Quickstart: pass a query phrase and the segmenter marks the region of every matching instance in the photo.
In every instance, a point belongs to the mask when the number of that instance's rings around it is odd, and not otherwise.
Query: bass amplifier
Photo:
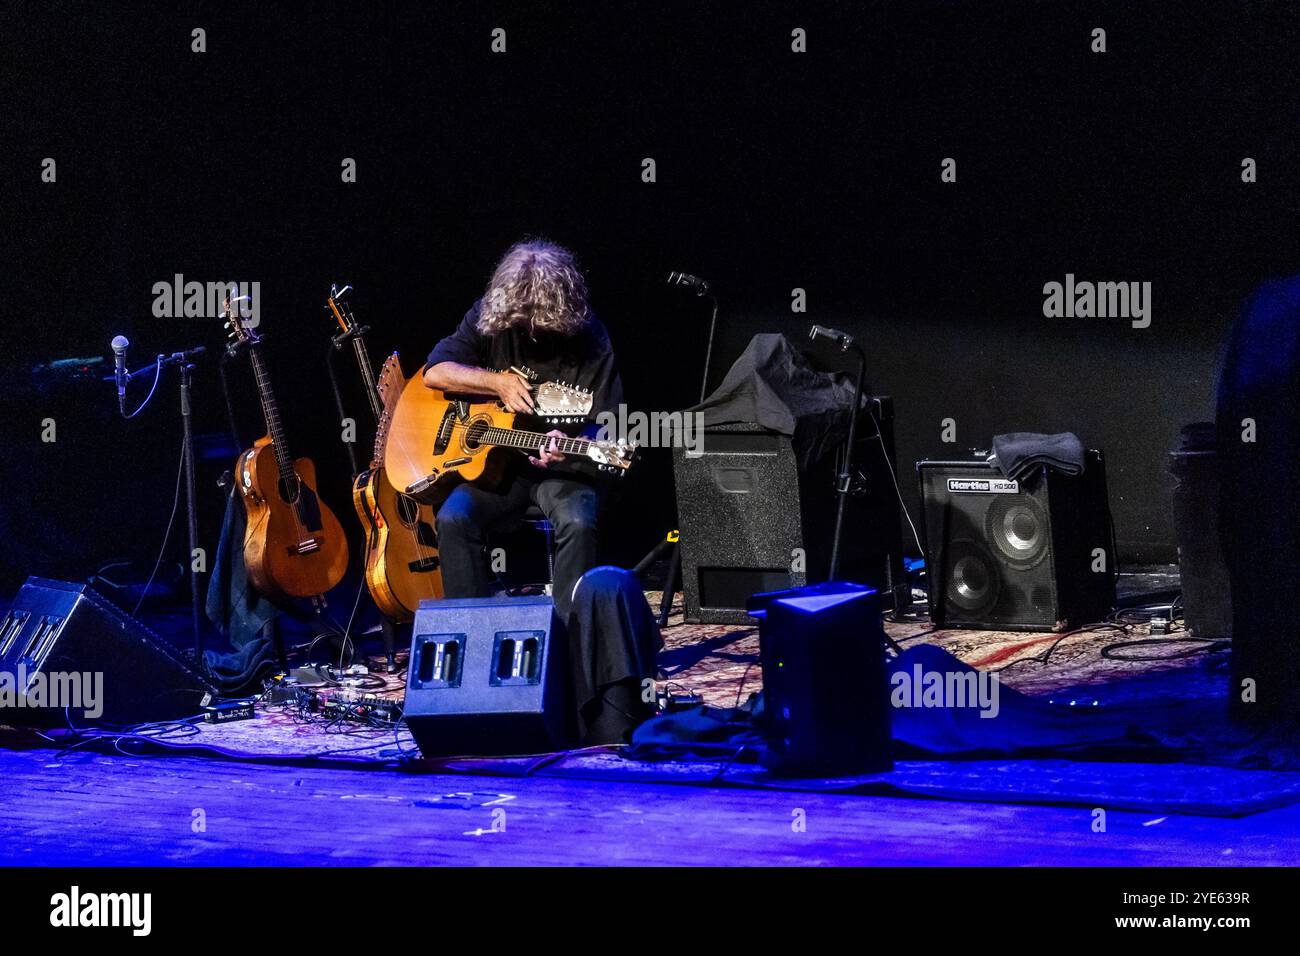
[[[569,691],[567,644],[549,597],[422,600],[414,621],[403,714],[406,722],[424,756],[478,756],[545,753],[571,748],[575,740],[574,712]]]
[[[1083,472],[1074,477],[1042,465],[1020,481],[1005,478],[993,464],[985,461],[922,461],[917,463],[926,543],[930,616],[935,626],[972,629],[1060,631],[1103,620],[1115,605],[1116,564],[1103,458],[1099,450],[1088,451]]]
[[[86,585],[30,576],[0,621],[0,677],[12,682],[14,700],[0,709],[0,723],[43,726],[100,722],[121,727],[199,715],[205,695],[216,693],[197,669],[157,635]]]

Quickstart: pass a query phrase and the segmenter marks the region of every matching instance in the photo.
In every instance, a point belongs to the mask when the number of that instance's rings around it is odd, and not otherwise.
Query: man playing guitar
[[[593,399],[587,429],[594,432],[594,418],[602,411],[616,411],[624,396],[608,333],[588,307],[586,283],[570,252],[543,239],[515,243],[498,264],[483,296],[470,308],[453,334],[441,340],[430,353],[423,376],[424,385],[449,393],[497,396],[509,411],[526,416],[535,412],[529,382],[513,369],[528,368],[542,381],[562,381],[591,391]],[[534,456],[516,456],[499,484],[463,483],[455,487],[437,512],[437,534],[446,597],[483,597],[492,593],[484,552],[485,532],[518,521],[531,502],[540,508],[554,528],[556,549],[553,588],[557,612],[566,616],[576,581],[596,564],[601,481],[592,463],[560,454],[553,442],[539,446]],[[566,433],[552,429],[548,435],[563,438]]]

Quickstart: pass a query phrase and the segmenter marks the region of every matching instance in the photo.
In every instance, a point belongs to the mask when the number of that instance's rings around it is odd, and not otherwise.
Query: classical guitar
[[[585,457],[605,470],[621,473],[630,467],[635,446],[625,441],[600,441],[582,438],[548,438],[545,433],[516,428],[516,416],[498,401],[482,397],[455,397],[425,386],[419,374],[406,384],[390,422],[384,462],[393,486],[417,497],[436,495],[454,476],[467,481],[493,480],[503,463],[499,450],[512,449],[535,455],[543,443],[555,442],[555,448],[567,456]],[[591,393],[565,384],[548,382],[532,387],[536,416],[557,423],[581,421],[591,410]]]
[[[387,358],[376,381],[363,338],[363,328],[357,324],[342,292],[332,289],[326,304],[342,331],[342,337],[351,339],[361,374],[364,389],[376,423],[375,439],[369,467],[353,479],[353,504],[365,532],[365,581],[378,609],[391,620],[403,622],[412,620],[421,600],[444,596],[436,539],[434,508],[394,489],[383,466],[389,423],[405,382],[396,352]]]
[[[246,508],[247,524],[244,540],[244,559],[250,581],[259,592],[274,597],[309,597],[323,594],[338,584],[347,569],[348,555],[346,540],[338,520],[316,493],[315,466],[308,458],[294,459],[290,452],[256,332],[246,324],[227,299],[225,317],[231,340],[226,349],[232,353],[245,348],[249,352],[268,433],[240,455],[236,465],[238,485]]]

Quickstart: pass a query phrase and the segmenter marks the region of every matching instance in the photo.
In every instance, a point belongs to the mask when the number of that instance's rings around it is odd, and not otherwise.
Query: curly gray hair
[[[497,265],[485,291],[478,319],[478,328],[483,334],[492,335],[513,327],[525,328],[532,334],[541,331],[572,335],[587,322],[589,315],[586,284],[572,253],[560,246],[545,240],[531,239],[514,244]]]

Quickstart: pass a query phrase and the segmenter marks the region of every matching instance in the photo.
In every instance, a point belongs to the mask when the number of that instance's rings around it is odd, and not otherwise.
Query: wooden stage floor
[[[0,863],[23,865],[980,865],[1282,865],[1300,861],[1300,806],[1234,819],[1113,811],[1105,833],[1092,832],[1089,809],[546,778],[496,778],[260,765],[191,757],[136,758],[85,753],[57,759],[51,750],[3,752],[4,796],[0,803]],[[791,825],[800,811],[807,827],[800,833]]]

